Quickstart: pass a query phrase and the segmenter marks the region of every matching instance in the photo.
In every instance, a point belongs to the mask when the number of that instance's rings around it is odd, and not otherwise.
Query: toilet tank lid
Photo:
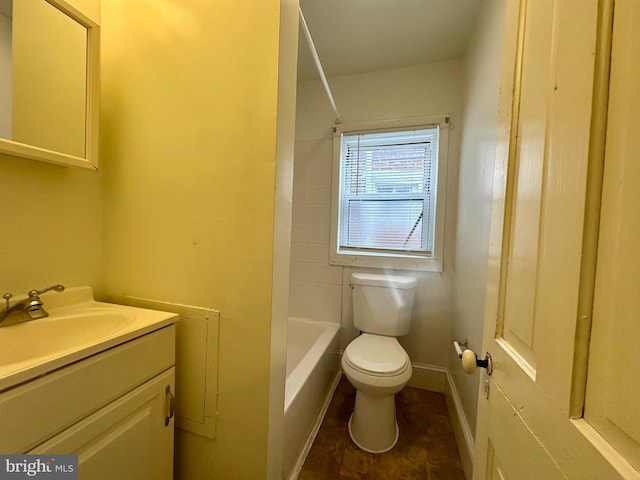
[[[360,273],[352,273],[351,278],[351,283],[358,285],[388,287],[400,289],[406,289],[415,288],[417,282],[416,278],[407,276]]]

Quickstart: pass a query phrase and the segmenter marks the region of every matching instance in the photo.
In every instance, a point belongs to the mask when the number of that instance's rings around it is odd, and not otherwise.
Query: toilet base
[[[399,435],[399,430],[396,420],[395,395],[379,396],[371,396],[357,389],[354,410],[349,420],[348,427],[350,437],[359,448],[370,453],[383,453],[389,451],[396,445]]]

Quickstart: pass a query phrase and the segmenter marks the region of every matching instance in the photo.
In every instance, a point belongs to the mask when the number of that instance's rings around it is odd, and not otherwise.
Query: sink
[[[49,314],[47,318],[32,320],[0,328],[0,390],[7,388],[137,337],[173,323],[177,318],[176,314],[95,301],[91,287],[72,287],[61,293],[44,294],[41,298]]]
[[[111,312],[105,309],[98,309],[83,314],[78,313],[70,316],[51,316],[43,319],[30,321],[2,328],[0,335],[0,366],[54,354],[78,347],[110,335],[132,321],[131,315],[120,314]]]

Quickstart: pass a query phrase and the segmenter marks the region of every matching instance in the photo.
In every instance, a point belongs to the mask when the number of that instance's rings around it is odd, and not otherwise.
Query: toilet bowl
[[[357,390],[354,410],[349,421],[349,432],[353,441],[360,449],[373,453],[383,453],[393,448],[397,442],[399,434],[396,418],[395,396],[408,382],[412,373],[412,368],[407,354],[395,338],[365,333],[356,338],[346,348],[341,361],[343,371],[350,382]]]
[[[347,378],[356,389],[354,410],[349,421],[349,433],[355,444],[363,450],[374,453],[383,453],[394,447],[398,439],[399,432],[396,420],[395,394],[402,390],[411,377],[412,369],[409,357],[396,338],[409,333],[412,309],[417,280],[413,277],[353,272],[351,276],[354,327],[362,333],[347,346],[341,360],[342,368]]]

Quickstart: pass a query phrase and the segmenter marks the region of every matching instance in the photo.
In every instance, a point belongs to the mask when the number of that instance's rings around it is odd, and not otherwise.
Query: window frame
[[[333,151],[332,186],[329,264],[333,265],[443,272],[445,207],[449,133],[449,116],[431,116],[417,118],[343,124],[335,125],[333,129]],[[341,251],[339,245],[340,178],[342,139],[343,135],[397,131],[438,127],[438,157],[435,167],[436,175],[435,216],[433,246],[431,255],[391,252],[387,253],[379,250],[365,249],[359,251],[353,248]]]

